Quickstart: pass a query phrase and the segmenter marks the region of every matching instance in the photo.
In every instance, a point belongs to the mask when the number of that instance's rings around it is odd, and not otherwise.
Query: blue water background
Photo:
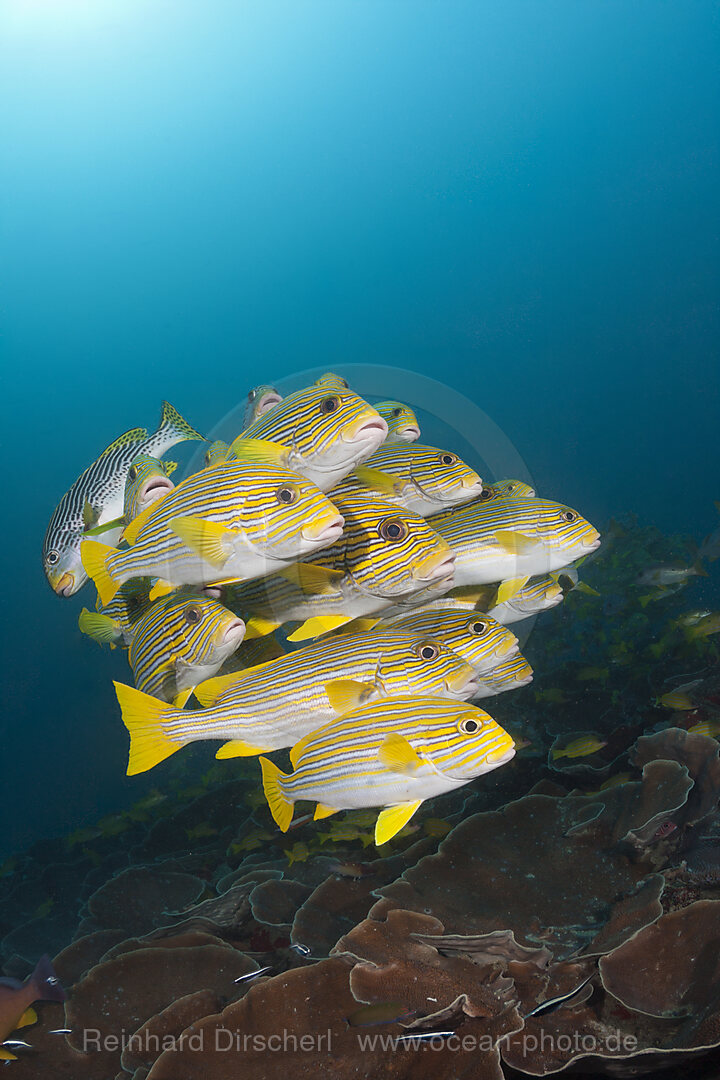
[[[701,537],[717,524],[718,452],[719,15],[716,3],[627,0],[279,1],[6,0],[0,11],[0,212],[3,490],[3,848],[9,852],[39,836],[65,832],[137,797],[143,782],[124,778],[126,740],[110,682],[117,660],[80,637],[75,618],[93,590],[67,603],[54,598],[41,575],[40,549],[47,518],[73,479],[113,437],[133,425],[153,425],[165,396],[201,429],[210,429],[257,382],[283,378],[303,368],[365,363],[400,365],[449,383],[480,405],[507,434],[529,466],[541,492],[559,497],[599,524],[631,509],[644,521]]]

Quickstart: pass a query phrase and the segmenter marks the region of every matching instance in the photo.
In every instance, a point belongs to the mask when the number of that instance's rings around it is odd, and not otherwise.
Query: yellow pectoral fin
[[[495,604],[498,605],[508,602],[522,590],[529,580],[529,576],[524,576],[505,580],[498,587],[496,595]]]
[[[375,689],[373,684],[350,680],[334,680],[325,685],[325,691],[332,709],[340,715],[360,706],[372,695]]]
[[[215,755],[217,759],[225,759],[237,757],[255,756],[267,752],[272,752],[272,747],[252,745],[242,740],[231,740],[222,745],[218,750]]]
[[[111,643],[119,636],[119,630],[113,619],[106,615],[91,612],[83,607],[78,618],[78,626],[81,632],[101,644]]]
[[[259,616],[252,616],[246,623],[246,630],[243,640],[244,642],[268,636],[282,624],[276,621],[263,618]]]
[[[157,580],[149,592],[149,600],[154,601],[173,592],[177,586],[174,585],[161,579],[157,579]]]
[[[288,636],[288,640],[294,642],[307,640],[321,636],[351,621],[351,616],[346,616],[338,615],[336,616],[317,616],[308,619],[297,629],[292,634]]]
[[[243,461],[281,466],[289,459],[290,450],[282,444],[268,440],[245,438],[241,435],[231,443],[231,449],[238,459]]]
[[[169,520],[169,527],[182,541],[189,548],[212,566],[221,567],[229,557],[238,534],[218,523],[195,517],[178,517]]]
[[[319,803],[318,802],[314,814],[314,820],[320,820],[328,817],[338,812],[338,809]]]
[[[319,565],[303,563],[297,563],[280,570],[278,574],[294,584],[306,594],[310,595],[336,591],[336,585],[344,576],[343,571],[338,571]]]
[[[37,1023],[38,1019],[38,1015],[32,1007],[28,1007],[22,1015],[15,1028],[18,1029]]]
[[[384,494],[389,495],[395,495],[399,494],[401,487],[396,478],[391,475],[380,470],[364,466],[359,466],[354,470],[354,474],[363,485],[373,490],[379,491]]]
[[[124,528],[121,539],[132,546],[137,540],[138,535],[147,523],[148,520],[158,507],[162,500],[161,498],[152,503],[144,510],[139,514]]]
[[[86,530],[93,527],[97,523],[99,515],[97,511],[92,506],[87,500],[83,505],[82,516],[84,528]]]
[[[521,555],[535,550],[539,542],[535,537],[527,536],[518,532],[501,530],[494,534],[496,542],[503,550],[509,554]]]
[[[382,810],[378,817],[375,828],[375,842],[377,846],[384,844],[401,830],[421,805],[422,799],[413,802],[396,805]]]
[[[583,594],[595,597],[600,597],[601,594],[596,590],[584,582],[579,581],[575,587],[577,591]]]
[[[383,765],[394,772],[409,775],[422,765],[422,759],[406,738],[398,734],[390,734],[385,738],[378,751],[378,756]]]

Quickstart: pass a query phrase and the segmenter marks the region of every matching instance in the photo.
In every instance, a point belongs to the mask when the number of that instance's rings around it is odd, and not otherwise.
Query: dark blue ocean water
[[[39,554],[47,518],[69,484],[112,438],[133,425],[153,426],[165,396],[200,429],[211,429],[257,382],[279,380],[306,368],[378,363],[412,369],[461,390],[498,424],[528,464],[540,491],[561,498],[599,525],[629,510],[664,529],[702,536],[715,526],[718,485],[718,270],[720,93],[717,4],[696,0],[545,0],[538,2],[262,1],[6,0],[0,11],[2,420],[4,472],[3,585],[3,848],[11,851],[37,837],[75,828],[148,789],[124,778],[125,741],[110,682],[115,660],[79,637],[75,619],[86,594],[67,603],[54,598],[43,578]]]

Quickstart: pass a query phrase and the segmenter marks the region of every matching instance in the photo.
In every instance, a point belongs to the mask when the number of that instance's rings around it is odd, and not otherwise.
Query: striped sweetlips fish
[[[387,443],[378,450],[362,465],[358,467],[331,491],[333,497],[343,494],[369,491],[376,496],[398,504],[424,517],[437,513],[451,506],[470,501],[478,497],[484,488],[478,474],[453,453],[424,445],[397,441]]]
[[[272,409],[283,400],[276,388],[268,384],[260,384],[249,391],[246,400],[246,406],[243,421],[243,429],[247,428],[261,416]]]
[[[334,505],[310,482],[296,474],[273,466],[238,461],[203,470],[181,482],[175,489],[126,527],[122,537],[131,547],[122,551],[88,539],[82,545],[83,563],[95,582],[103,604],[109,603],[120,584],[134,577],[153,576],[172,586],[206,584],[227,579],[248,579],[265,575],[290,564],[295,559],[333,543],[342,533],[343,520]]]
[[[489,597],[488,602],[487,613],[505,625],[509,625],[554,607],[561,603],[564,597],[562,586],[549,575],[542,575],[528,580],[515,590],[510,591],[506,599],[501,599],[498,595],[502,588]]]
[[[111,649],[120,646],[129,646],[133,636],[135,626],[153,605],[150,595],[153,583],[151,578],[133,578],[121,586],[108,604],[103,606],[98,595],[96,602],[96,610],[92,612],[83,607],[78,618],[78,627],[83,633],[102,645],[107,643]]]
[[[79,477],[60,501],[50,519],[43,543],[43,565],[48,582],[57,594],[65,597],[74,595],[88,579],[80,557],[80,546],[86,531],[111,522],[118,523],[104,534],[109,543],[116,543],[123,525],[118,520],[123,512],[125,486],[128,469],[139,452],[159,457],[177,443],[187,440],[202,440],[202,436],[184,420],[169,403],[164,401],[159,428],[150,435],[144,427],[129,430],[112,442],[103,452]]]
[[[244,636],[245,623],[215,600],[195,595],[185,596],[174,594],[155,602],[147,613],[134,626],[128,656],[136,686],[146,693],[164,701],[175,701],[183,704],[194,687],[217,673],[225,660],[238,648]]]
[[[316,484],[321,490],[328,491],[355,467],[371,455],[386,438],[387,424],[370,405],[351,391],[312,386],[288,396],[244,430],[231,447],[241,460],[249,459],[262,460],[260,443],[264,445],[268,460],[299,473]],[[268,442],[276,445],[274,450],[266,446]]]
[[[487,615],[463,610],[423,610],[408,613],[381,624],[399,630],[428,634],[451,649],[470,665],[479,676],[515,655],[518,650],[518,641],[515,635],[493,618]]]
[[[296,800],[316,800],[315,820],[342,810],[384,806],[375,826],[375,843],[380,846],[402,829],[424,800],[452,791],[509,761],[514,755],[514,739],[484,711],[466,704],[454,704],[434,698],[399,698],[373,703],[347,713],[303,738],[289,751],[294,773],[285,776],[273,762],[261,756],[264,790],[272,816],[282,831],[288,830]]]
[[[349,385],[347,381],[343,376],[328,371],[315,381],[314,386],[332,389],[349,389]]]
[[[533,678],[533,669],[522,654],[516,653],[492,669],[481,675],[478,682],[478,688],[473,696],[473,700],[484,698],[522,687],[530,683]]]
[[[129,524],[150,506],[173,490],[176,485],[168,478],[177,466],[175,462],[162,461],[148,454],[142,454],[135,457],[129,466],[125,487],[122,520],[125,525]]]
[[[234,453],[229,445],[221,440],[215,440],[209,446],[204,455],[204,462],[206,467],[213,467],[231,461],[237,460],[237,455]]]
[[[399,441],[412,442],[420,437],[420,429],[418,420],[414,411],[408,406],[396,401],[386,401],[376,404],[375,408],[387,423],[388,427],[387,442]]]
[[[222,602],[243,617],[248,625],[247,638],[261,636],[288,622],[299,621],[303,624],[290,635],[290,641],[301,641],[318,636],[360,617],[372,614],[391,604],[399,608],[420,603],[449,588],[452,584],[453,556],[447,544],[420,516],[368,495],[352,495],[337,499],[336,504],[344,519],[343,535],[336,543],[299,564],[256,583],[222,592]]]
[[[121,684],[115,684],[124,720],[131,737],[128,774],[145,771],[190,742],[217,739],[230,740],[217,753],[218,758],[249,756],[293,745],[303,736],[339,715],[374,699],[420,695],[465,700],[473,696],[477,687],[474,670],[450,649],[425,635],[392,631],[378,631],[323,640],[254,668],[213,678],[195,687],[195,695],[205,708],[197,710],[161,707],[155,699]]]
[[[488,497],[493,496],[535,497],[536,493],[535,489],[525,482],[515,479],[505,479],[503,480],[493,481],[487,485]]]
[[[456,556],[454,585],[460,586],[510,581],[516,584],[520,579],[558,569],[595,550],[600,544],[599,532],[575,510],[554,501],[531,497],[500,497],[485,501],[481,499],[431,517],[428,522],[448,543]]]

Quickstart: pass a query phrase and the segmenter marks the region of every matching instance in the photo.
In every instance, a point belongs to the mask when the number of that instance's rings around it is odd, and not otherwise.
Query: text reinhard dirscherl
[[[492,1051],[504,1041],[511,1040],[516,1053],[519,1045],[523,1057],[540,1052],[558,1053],[571,1056],[599,1054],[625,1056],[633,1054],[638,1048],[637,1038],[617,1030],[600,1039],[586,1032],[562,1033],[541,1031],[537,1032],[521,1031],[498,1038],[490,1033],[477,1035],[454,1032],[434,1036],[419,1032],[408,1032],[401,1038],[396,1034],[362,1031],[355,1031],[359,1053],[392,1052],[411,1050],[457,1052]],[[169,1035],[159,1036],[147,1031],[135,1033],[106,1034],[94,1028],[82,1029],[82,1049],[86,1053],[126,1050],[158,1054],[164,1051],[181,1051],[193,1053],[331,1053],[338,1034],[330,1029],[323,1033],[296,1034],[285,1029],[267,1034],[233,1031],[223,1026],[211,1029],[187,1030],[178,1036]]]

